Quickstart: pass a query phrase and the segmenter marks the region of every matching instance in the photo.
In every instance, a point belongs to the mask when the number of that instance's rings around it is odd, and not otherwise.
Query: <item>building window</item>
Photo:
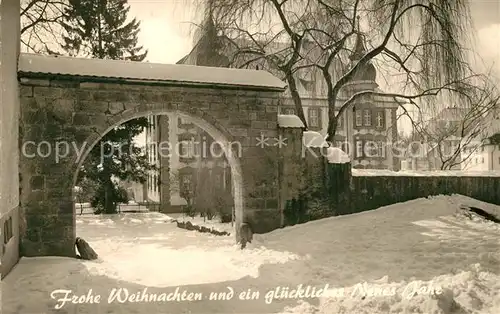
[[[181,178],[180,183],[182,191],[187,192],[191,189],[192,181],[192,175],[190,174],[185,174],[181,176]]]
[[[481,157],[481,162],[483,165],[485,160],[484,157]]]
[[[216,141],[212,141],[208,147],[211,148],[210,151],[210,157],[213,158],[219,158],[223,156],[224,152],[223,144]]]
[[[337,118],[337,127],[338,129],[342,129],[344,126],[344,115],[342,114],[343,115],[338,115]]]
[[[368,158],[377,157],[381,157],[379,147],[379,142],[369,141],[365,141],[367,142],[363,142],[363,149],[364,157],[370,157]]]
[[[189,142],[185,141],[183,141],[179,143],[179,156],[183,158],[191,158],[190,149],[190,147]]]
[[[150,163],[154,163],[156,160],[157,159],[156,154],[156,148],[155,143],[151,143],[149,146],[149,157]]]
[[[321,118],[320,114],[321,112],[319,108],[309,108],[308,111],[308,121],[309,127],[318,128],[322,127],[321,126]]]
[[[383,128],[385,127],[384,111],[378,111],[376,114],[376,127],[379,128]]]
[[[222,188],[223,186],[222,178],[221,174],[215,174],[214,179],[214,183],[217,188]]]
[[[385,152],[385,147],[383,142],[382,141],[378,141],[380,142],[377,142],[378,148],[378,157],[384,158],[386,157]]]
[[[500,156],[498,159],[498,163],[500,164]]]
[[[371,112],[370,110],[364,110],[364,126],[371,126],[371,118],[372,120]]]
[[[362,125],[362,115],[361,111],[357,110],[356,112],[355,110],[355,123],[357,127],[363,126]]]
[[[202,149],[203,141],[199,141],[197,144],[193,144],[193,147],[194,155],[200,157],[204,157],[206,156],[202,156]],[[206,143],[205,141],[205,145],[207,145]],[[209,145],[208,148],[210,147]]]
[[[341,150],[345,152],[347,155],[351,154],[350,146],[348,141],[344,140],[346,141],[339,141],[337,147],[341,148]]]
[[[9,217],[4,223],[3,229],[4,235],[4,244],[7,244],[9,241],[13,236],[13,228],[12,217]]]
[[[295,109],[291,107],[281,107],[280,110],[281,114],[290,115],[295,115]]]
[[[356,157],[359,158],[363,157],[363,142],[359,140],[357,141],[356,142]]]

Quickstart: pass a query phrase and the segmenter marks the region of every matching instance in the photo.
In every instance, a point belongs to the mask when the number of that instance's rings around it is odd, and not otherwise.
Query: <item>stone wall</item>
[[[290,210],[291,202],[300,198],[301,192],[305,177],[304,175],[303,158],[301,158],[302,142],[302,135],[303,129],[301,128],[279,127],[278,135],[282,138],[287,140],[283,143],[287,145],[280,145],[279,150],[278,170],[279,176],[279,208],[283,211],[280,215],[281,220],[280,225],[283,226],[290,224],[290,219],[295,220],[285,211]]]
[[[486,202],[500,205],[500,177],[459,177],[431,176],[427,177],[417,176],[354,176],[352,179],[352,199],[351,212],[359,212],[374,209],[379,207],[423,197],[444,194],[442,195],[459,194],[467,196]]]
[[[293,169],[296,176],[295,183],[302,181],[300,191],[294,195],[287,195],[283,201],[285,209],[285,224],[290,225],[333,216],[351,214],[374,209],[396,203],[408,201],[414,199],[443,194],[443,195],[460,194],[491,203],[500,205],[500,177],[481,177],[431,176],[427,177],[419,176],[352,176],[351,163],[341,164],[331,164],[326,161],[326,149],[311,147],[307,148],[303,147],[303,153],[299,169],[290,164],[297,164],[297,159],[292,156],[284,159],[283,163],[287,164],[288,169]],[[295,198],[292,210],[287,210],[285,202]],[[294,137],[296,142],[303,137],[299,135]],[[288,184],[285,179],[284,184]]]
[[[343,205],[349,198],[350,192],[350,184],[343,184],[351,177],[350,164],[329,165],[325,157],[328,153],[326,147],[315,147],[316,143],[311,145],[303,142],[303,130],[299,128],[282,127],[278,130],[280,135],[287,139],[286,146],[280,149],[280,174],[279,178],[280,186],[280,207],[283,211],[283,220],[282,225],[287,226],[327,217],[335,215],[339,206]]]
[[[19,1],[2,1],[0,6],[1,10],[0,27],[0,49],[1,53],[0,78],[0,226],[1,230],[0,245],[1,266],[0,271],[2,278],[9,272],[19,259],[19,175],[18,171],[19,159],[18,141],[19,119],[19,103],[17,83],[17,60],[19,52],[19,10]]]
[[[171,186],[170,180],[171,174],[169,161],[171,152],[162,151],[159,157],[159,169],[158,173],[161,183],[159,188],[160,190],[160,203],[159,208],[160,212],[164,213],[168,213],[171,209]],[[159,139],[160,144],[163,141],[169,142],[169,133],[170,117],[167,115],[158,116],[158,117]],[[161,149],[165,150],[163,147],[159,148],[155,148],[159,150]],[[160,156],[169,156],[164,158]]]
[[[460,194],[486,202],[500,205],[500,178],[496,177],[444,176],[348,176],[333,178],[339,172],[335,170],[336,165],[329,164],[330,174],[327,174],[327,180],[328,196],[336,196],[340,198],[333,214],[342,215],[356,213],[374,209],[392,204],[430,196]],[[349,189],[342,190],[342,186]]]
[[[20,89],[22,131],[20,138],[22,145],[30,143],[22,157],[20,171],[23,179],[21,186],[21,205],[28,226],[22,236],[22,247],[24,256],[41,256],[46,255],[75,256],[74,243],[76,235],[74,211],[72,199],[72,187],[81,157],[110,129],[128,120],[142,116],[171,112],[192,117],[195,123],[204,123],[220,136],[212,136],[218,140],[222,136],[232,143],[240,143],[241,153],[233,145],[233,165],[240,173],[243,205],[244,213],[236,213],[236,223],[248,222],[256,233],[269,231],[279,227],[277,155],[278,148],[269,146],[261,148],[257,145],[257,139],[261,134],[270,138],[277,136],[277,113],[279,92],[275,91],[187,87],[166,85],[124,84],[90,81],[83,81],[77,78],[35,78],[27,76],[21,78]],[[70,143],[69,153],[59,160],[55,154],[57,143]],[[49,145],[40,145],[43,141]]]

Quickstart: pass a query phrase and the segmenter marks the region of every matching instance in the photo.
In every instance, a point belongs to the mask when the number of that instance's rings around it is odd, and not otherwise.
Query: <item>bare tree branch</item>
[[[68,6],[67,0],[22,0],[20,16],[21,22],[21,43],[27,51],[41,53],[46,53],[47,45],[51,43],[55,45],[61,40],[62,29],[60,23],[64,15],[64,8]]]
[[[424,137],[433,144],[433,149],[426,158],[435,158],[438,169],[445,170],[449,170],[461,166],[463,167],[468,164],[470,160],[482,145],[482,142],[487,136],[484,131],[493,126],[486,123],[488,117],[500,108],[500,95],[497,88],[484,76],[477,77],[482,83],[460,90],[463,101],[461,106],[444,109],[439,115],[429,121],[420,129],[414,131],[417,136]]]
[[[439,110],[447,103],[463,106],[480,102],[474,93],[482,88],[473,82],[476,75],[465,59],[468,29],[470,23],[467,0],[446,1],[442,0],[332,0],[198,0],[205,2],[220,34],[219,40],[227,43],[224,53],[231,56],[231,67],[258,67],[269,71],[288,82],[288,98],[294,103],[297,113],[307,127],[301,101],[306,98],[324,99],[328,108],[327,142],[334,141],[339,118],[349,108],[354,106],[362,96],[392,98],[401,108],[401,117],[406,117],[417,131],[425,133],[423,117]],[[354,80],[359,80],[367,66],[376,65],[378,74],[386,72],[392,90],[382,91],[378,88],[354,92],[348,88]],[[356,58],[349,58],[357,48],[355,43],[360,38],[364,39],[364,52]],[[409,107],[417,108],[419,119],[412,117],[408,112]],[[361,23],[366,31],[361,31]]]

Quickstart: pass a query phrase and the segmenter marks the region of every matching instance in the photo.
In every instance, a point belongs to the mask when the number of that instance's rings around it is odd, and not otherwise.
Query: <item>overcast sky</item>
[[[130,14],[141,21],[140,41],[149,50],[148,61],[162,63],[175,63],[191,50],[192,44],[192,32],[193,28],[191,22],[195,16],[196,9],[192,4],[192,0],[129,0],[131,7]],[[490,65],[497,60],[495,67],[498,74],[500,74],[500,0],[471,0],[471,11],[477,33],[478,42],[476,46],[482,58]]]
[[[130,17],[135,16],[141,23],[140,41],[149,51],[147,60],[151,62],[166,63],[175,63],[189,52],[192,47],[192,32],[193,26],[191,22],[196,15],[190,0],[128,0],[131,7],[130,13]]]
[[[193,45],[192,34],[194,27],[192,23],[201,9],[196,10],[192,0],[128,0],[131,6],[130,17],[134,16],[141,21],[140,43],[149,50],[147,61],[158,63],[175,63],[190,52]],[[496,76],[500,79],[500,0],[471,0],[471,10],[477,38],[476,51],[483,60],[487,67],[492,67]],[[409,131],[409,126],[405,127],[401,124],[400,128]]]
[[[489,65],[493,63],[496,76],[500,78],[500,0],[472,0],[471,10],[477,32],[478,44],[478,52],[485,60]]]

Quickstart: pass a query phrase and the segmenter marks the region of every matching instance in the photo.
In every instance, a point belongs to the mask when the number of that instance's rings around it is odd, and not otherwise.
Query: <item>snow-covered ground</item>
[[[216,217],[211,220],[204,219],[204,218],[199,216],[193,217],[189,217],[183,214],[169,214],[169,216],[176,220],[180,222],[185,222],[190,221],[193,225],[202,226],[218,231],[222,232],[226,232],[234,235],[234,225],[231,223],[221,223],[218,217]]]
[[[94,262],[52,257],[23,259],[2,283],[3,295],[3,313],[280,313],[492,313],[500,313],[500,241],[500,227],[491,223],[469,220],[455,213],[461,204],[473,205],[499,215],[500,207],[459,196],[441,196],[411,201],[357,214],[330,218],[282,229],[263,235],[257,235],[248,250],[238,250],[232,237],[220,237],[180,229],[166,216],[156,213],[77,217],[77,234],[87,240],[101,256]],[[68,289],[79,295],[102,295],[98,305],[95,298],[87,297],[84,304],[66,304],[59,310],[53,309],[58,303],[51,299],[51,293],[58,289]],[[125,288],[131,293],[139,293],[138,300],[145,288],[150,295],[156,294],[156,302],[108,301],[114,289]],[[209,300],[212,292],[228,292],[232,289],[234,297],[223,300]],[[298,288],[309,289],[302,300],[284,293]],[[424,286],[427,293],[409,297],[415,285]],[[192,292],[194,300],[176,301],[183,291]],[[361,288],[386,295],[363,297]],[[327,292],[322,295],[311,290],[325,288]],[[451,311],[452,306],[462,307],[464,311]],[[174,294],[174,300],[168,298],[177,288],[180,294]],[[53,293],[54,298],[61,298],[65,293]],[[170,301],[161,301],[164,295]]]
[[[148,213],[114,215],[109,218],[90,216],[77,218],[77,235],[88,240],[102,259],[96,263],[86,263],[87,268],[91,273],[108,276],[118,280],[124,280],[148,286],[163,287],[217,282],[227,280],[236,280],[246,276],[258,277],[258,269],[261,264],[286,262],[290,258],[294,258],[293,254],[270,251],[266,249],[238,252],[233,238],[225,237],[224,241],[220,241],[217,237],[190,231],[184,231],[171,222],[172,218],[163,214],[154,212]],[[158,275],[164,272],[166,267],[175,271],[166,274],[168,279]],[[238,267],[242,263],[246,263],[246,269]],[[214,277],[212,273],[221,273],[220,277]],[[251,259],[253,263],[248,263],[245,259]],[[144,268],[145,261],[151,261]],[[199,263],[201,258],[205,263]],[[134,258],[139,255],[140,259]]]
[[[119,213],[128,212],[149,212],[148,208],[144,205],[140,205],[136,203],[130,202],[127,204],[118,204],[117,210]],[[82,215],[94,214],[94,209],[92,208],[90,203],[75,203],[75,210],[78,216],[84,214]]]
[[[403,171],[380,170],[378,169],[352,169],[352,175],[355,176],[456,176],[460,177],[464,176],[481,177],[500,177],[500,171],[463,171],[453,170],[431,171],[409,171],[411,170]]]

